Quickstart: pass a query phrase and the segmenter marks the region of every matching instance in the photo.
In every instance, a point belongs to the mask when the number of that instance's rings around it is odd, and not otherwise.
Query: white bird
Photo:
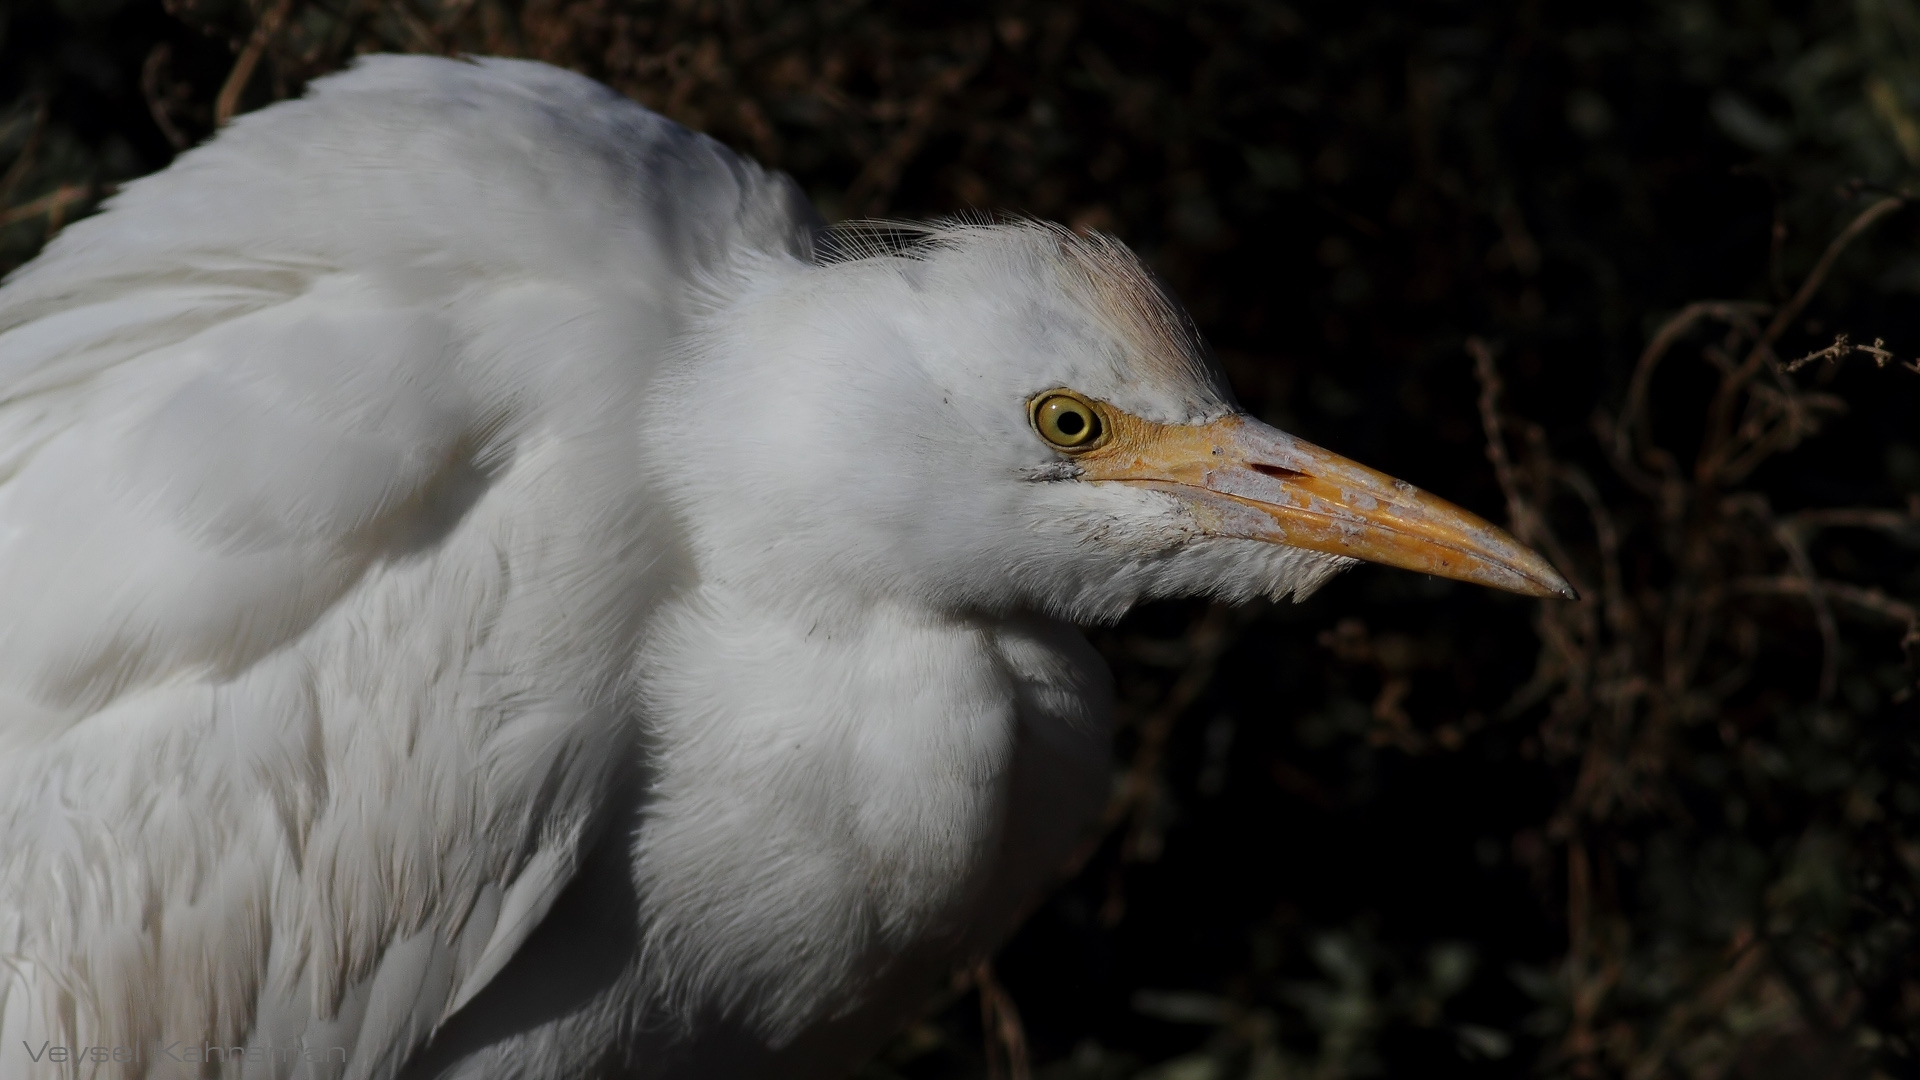
[[[1029,222],[901,227],[886,245],[824,228],[793,184],[579,76],[530,62],[378,57],[249,117],[67,230],[0,290],[0,1077],[834,1077],[872,1052],[955,964],[992,950],[1094,818],[1108,784],[1108,675],[1072,624],[1110,621],[1146,597],[1302,595],[1359,557],[1543,596],[1570,592],[1554,570],[1488,522],[1247,417],[1182,315],[1119,243]]]

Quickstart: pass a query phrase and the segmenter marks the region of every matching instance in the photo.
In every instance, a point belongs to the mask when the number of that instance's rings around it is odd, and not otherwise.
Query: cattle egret
[[[1548,563],[1478,517],[1251,419],[1178,311],[1120,243],[1027,222],[826,231],[793,184],[583,78],[532,62],[381,57],[249,117],[69,228],[0,290],[0,1077],[834,1077],[872,1052],[954,965],[992,950],[1093,820],[1108,784],[1108,675],[1072,624],[1110,621],[1147,597],[1299,597],[1359,558],[1541,596],[1571,594]]]

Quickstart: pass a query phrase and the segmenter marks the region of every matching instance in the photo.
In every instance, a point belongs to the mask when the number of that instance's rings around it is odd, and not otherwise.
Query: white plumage
[[[0,1076],[213,1076],[254,1078],[834,1076],[872,1051],[955,963],[993,949],[1095,815],[1107,785],[1104,667],[1068,623],[1112,618],[1149,595],[1304,593],[1357,554],[1531,592],[1565,591],[1550,569],[1477,519],[1244,419],[1180,319],[1117,245],[1024,224],[939,226],[888,250],[840,236],[836,255],[793,184],[578,77],[529,62],[377,58],[249,118],[70,228],[0,290]],[[1059,443],[1037,410],[1053,389],[1072,391],[1099,437]]]

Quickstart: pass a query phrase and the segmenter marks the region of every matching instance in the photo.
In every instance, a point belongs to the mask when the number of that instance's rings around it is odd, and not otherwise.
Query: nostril
[[[1278,466],[1261,463],[1250,463],[1248,467],[1255,471],[1267,476],[1282,480],[1302,477],[1304,473]]]

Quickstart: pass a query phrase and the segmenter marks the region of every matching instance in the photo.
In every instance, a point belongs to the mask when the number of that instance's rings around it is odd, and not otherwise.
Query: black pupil
[[[1082,432],[1086,426],[1085,419],[1077,412],[1061,411],[1056,420],[1056,426],[1061,433],[1068,436],[1073,436]]]

